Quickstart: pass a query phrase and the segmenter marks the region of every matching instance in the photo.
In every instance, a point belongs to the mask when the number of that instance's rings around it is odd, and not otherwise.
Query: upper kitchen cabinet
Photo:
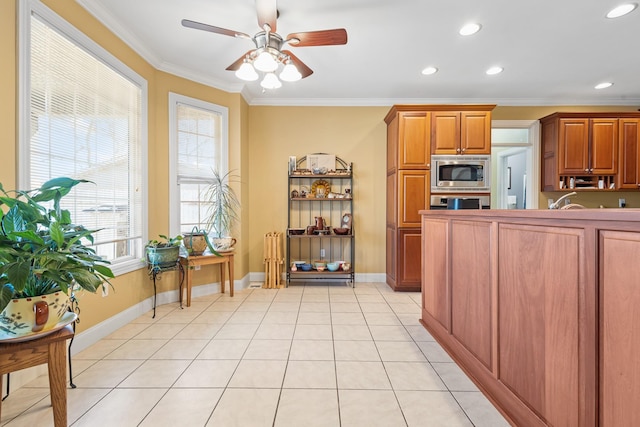
[[[613,190],[623,188],[637,188],[637,129],[640,113],[555,113],[541,119],[542,129],[542,180],[543,191],[555,191],[563,189],[586,190]],[[619,162],[624,170],[619,172]],[[629,159],[632,154],[635,159]],[[631,120],[630,124],[624,121]]]
[[[472,106],[473,111],[438,111],[432,113],[431,136],[431,154],[491,154],[491,111],[495,106],[490,106]]]
[[[559,147],[558,154],[560,174],[578,175],[591,174],[615,174],[617,170],[617,159],[618,119],[585,119],[559,118]]]
[[[388,121],[387,138],[388,142],[387,149],[387,171],[390,172],[397,169],[430,169],[430,113],[426,111],[396,111],[392,110],[387,117]]]
[[[640,118],[630,118],[628,119],[620,119],[618,129],[619,127],[619,177],[618,181],[620,189],[640,189]]]

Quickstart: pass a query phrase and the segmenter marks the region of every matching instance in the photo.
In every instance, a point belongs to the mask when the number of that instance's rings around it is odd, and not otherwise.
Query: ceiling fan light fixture
[[[271,72],[266,74],[264,78],[260,84],[263,88],[268,89],[275,89],[279,88],[283,85],[282,84],[275,74]]]
[[[238,70],[235,72],[235,76],[242,80],[249,81],[256,81],[259,77],[254,68],[250,63],[245,60]]]
[[[613,9],[606,14],[606,17],[612,19],[620,17],[625,15],[633,11],[637,8],[638,4],[636,3],[627,3],[618,6]]]
[[[498,66],[495,66],[490,68],[486,71],[487,76],[488,75],[495,75],[500,73],[504,70],[502,67]]]
[[[257,57],[253,63],[253,65],[257,70],[268,73],[276,70],[278,66],[277,62],[271,53],[265,50],[263,50]]]
[[[282,72],[280,74],[280,80],[288,82],[294,82],[300,80],[302,77],[301,73],[298,70],[290,61],[284,67]]]

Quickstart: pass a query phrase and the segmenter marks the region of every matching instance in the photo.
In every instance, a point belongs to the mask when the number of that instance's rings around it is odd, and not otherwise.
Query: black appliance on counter
[[[490,195],[460,194],[448,194],[446,195],[432,195],[430,199],[430,209],[434,210],[443,209],[451,209],[455,210],[462,209],[490,209]]]

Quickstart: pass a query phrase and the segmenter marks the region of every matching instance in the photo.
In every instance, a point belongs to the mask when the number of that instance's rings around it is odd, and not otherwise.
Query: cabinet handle
[[[590,173],[593,173],[593,168],[591,168],[590,171]]]
[[[455,150],[457,151],[455,152],[458,152],[459,154],[460,150],[459,148]]]
[[[460,151],[465,152],[466,150],[466,148],[464,148]]]
[[[584,170],[587,174],[589,171],[588,167],[587,169]]]

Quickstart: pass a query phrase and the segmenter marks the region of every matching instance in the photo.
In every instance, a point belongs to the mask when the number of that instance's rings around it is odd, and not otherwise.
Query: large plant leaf
[[[52,224],[51,225],[49,232],[50,230],[50,235],[53,241],[57,244],[58,248],[64,248],[65,244],[65,238],[64,233],[60,224],[56,222]]]
[[[4,284],[0,289],[0,312],[2,312],[7,305],[8,305],[12,298],[14,294],[14,287],[10,284]]]
[[[2,266],[2,270],[8,281],[18,291],[22,290],[25,287],[31,271],[31,266],[29,262],[19,261],[9,263]]]

